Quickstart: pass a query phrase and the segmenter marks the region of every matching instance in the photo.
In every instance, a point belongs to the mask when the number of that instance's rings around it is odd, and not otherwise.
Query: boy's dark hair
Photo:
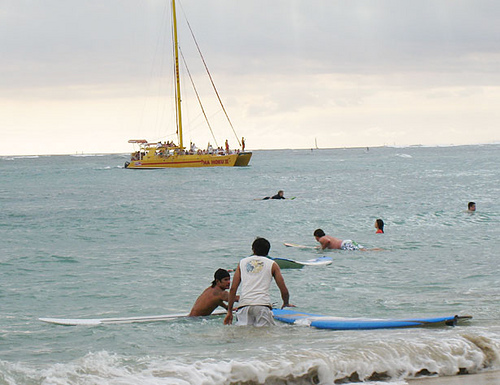
[[[319,237],[320,238],[326,235],[322,229],[316,229],[313,234],[315,237]]]
[[[230,277],[230,275],[228,271],[224,269],[219,268],[214,274],[214,279],[211,286],[214,287],[215,287],[216,283],[217,280],[221,281],[222,279],[226,277]]]
[[[269,252],[271,246],[268,240],[265,239],[260,237],[257,237],[254,241],[252,245],[252,249],[254,254],[260,256],[267,256]]]

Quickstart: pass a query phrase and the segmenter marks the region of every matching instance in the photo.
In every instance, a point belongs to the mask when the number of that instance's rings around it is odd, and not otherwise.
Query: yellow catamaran
[[[172,0],[172,11],[175,77],[176,83],[175,89],[178,145],[170,142],[163,142],[151,143],[144,139],[136,140],[129,140],[129,143],[133,143],[139,145],[139,150],[132,153],[130,161],[125,163],[125,168],[135,169],[169,168],[192,167],[218,167],[247,166],[252,156],[252,152],[244,152],[245,146],[244,139],[238,140],[241,150],[230,150],[226,140],[226,147],[213,149],[210,147],[205,150],[196,149],[192,145],[189,149],[184,146],[181,107],[181,88],[179,64],[179,50],[177,32],[177,25],[175,4],[175,0]]]

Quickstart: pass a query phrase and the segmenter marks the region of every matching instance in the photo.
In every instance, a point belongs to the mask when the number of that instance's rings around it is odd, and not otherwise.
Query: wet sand
[[[493,371],[476,374],[472,374],[444,377],[422,378],[408,381],[409,385],[500,385],[500,371]]]

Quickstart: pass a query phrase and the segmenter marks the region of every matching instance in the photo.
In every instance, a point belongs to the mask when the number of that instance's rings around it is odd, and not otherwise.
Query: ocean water
[[[249,168],[226,168],[143,170],[122,169],[128,155],[11,157],[0,157],[0,384],[248,384],[330,384],[355,382],[402,383],[421,375],[446,376],[500,369],[500,208],[500,145],[477,146],[255,151]],[[473,315],[473,320],[458,327],[360,331],[335,331],[283,324],[270,328],[224,326],[222,316],[150,323],[71,327],[41,323],[39,317],[80,318],[126,317],[188,312],[198,295],[210,284],[216,268],[235,268],[240,259],[251,254],[251,244],[256,236],[266,237],[272,244],[271,256],[303,260],[327,254],[334,259],[333,265],[282,271],[294,305],[302,311],[338,316],[383,318]],[[304,250],[284,247],[283,242],[315,245],[312,233],[317,228],[343,239],[353,239],[369,248],[384,248],[380,251],[361,252]],[[254,200],[275,193],[280,189],[295,200],[273,201]],[[386,234],[375,234],[374,219],[384,219]],[[465,212],[468,200],[477,202],[477,213]],[[279,292],[273,283],[272,298],[280,306]]]

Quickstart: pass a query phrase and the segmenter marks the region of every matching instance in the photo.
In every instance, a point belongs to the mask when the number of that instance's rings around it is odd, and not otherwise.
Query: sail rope
[[[173,19],[174,15],[172,13],[171,29],[172,45],[171,43],[172,51],[172,62],[175,63],[175,57],[174,36],[174,23]],[[180,143],[179,128],[180,124],[179,113],[176,107],[176,132],[178,143]],[[172,68],[173,75],[173,79],[176,79],[176,72],[175,65],[173,65]],[[177,88],[174,85],[174,95],[176,101],[178,98]]]
[[[207,116],[198,92],[188,67],[184,56],[181,49],[179,49],[181,57],[187,73],[191,82],[192,86],[196,96],[202,112],[204,116],[211,133],[215,143],[217,147],[219,147],[215,136]]]
[[[213,88],[216,95],[223,111],[240,147],[241,147],[241,143],[230,119],[223,104],[210,72],[207,65],[194,34],[189,22],[184,13],[184,17],[199,54],[208,75]]]

